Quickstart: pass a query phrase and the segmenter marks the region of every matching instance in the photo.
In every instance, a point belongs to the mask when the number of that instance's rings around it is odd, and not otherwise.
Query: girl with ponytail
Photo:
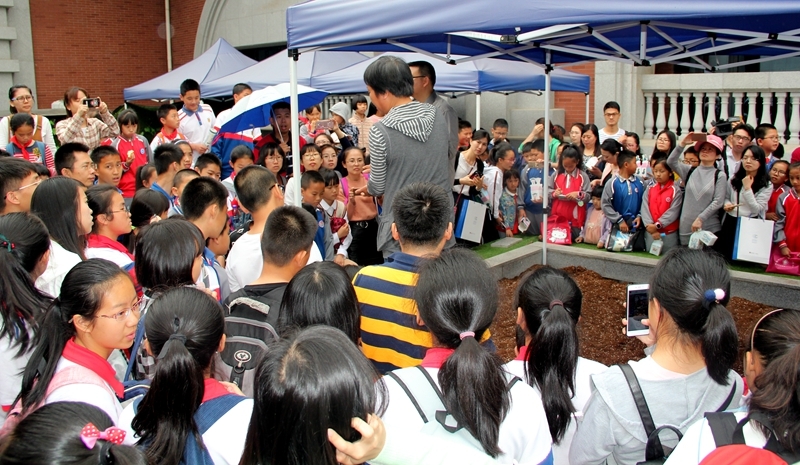
[[[567,464],[570,445],[580,417],[590,394],[590,376],[604,371],[607,367],[597,362],[579,357],[577,325],[581,315],[582,293],[573,279],[564,271],[544,266],[522,278],[516,292],[517,323],[525,335],[525,344],[520,350],[516,359],[506,364],[507,371],[523,379],[541,395],[553,445],[554,464]]]
[[[685,248],[673,248],[658,262],[651,279],[649,294],[649,343],[658,343],[645,352],[649,355],[642,360],[628,362],[639,383],[656,427],[670,424],[684,433],[691,424],[702,418],[705,413],[738,408],[743,390],[743,382],[740,376],[731,370],[738,352],[738,338],[733,318],[725,307],[730,295],[730,276],[725,260],[717,253]],[[619,367],[612,367],[602,373],[592,376],[592,392],[584,412],[584,418],[573,439],[569,457],[571,465],[602,463],[610,455],[619,465],[634,464],[645,459],[646,434],[627,381]],[[664,449],[676,447],[677,439],[674,433],[665,432],[660,436]]]
[[[551,440],[542,404],[537,394],[529,385],[504,372],[500,358],[486,350],[478,342],[491,325],[497,309],[497,284],[489,278],[485,263],[473,253],[464,249],[451,249],[421,265],[414,295],[418,308],[418,323],[429,328],[434,346],[429,349],[420,366],[392,371],[384,378],[387,386],[389,404],[383,419],[390,429],[396,427],[426,433],[432,436],[456,437],[475,446],[501,462],[538,463],[552,459]]]
[[[211,378],[211,366],[215,353],[223,350],[225,342],[223,309],[215,299],[202,290],[186,287],[177,287],[164,292],[153,300],[145,316],[147,336],[145,347],[150,355],[156,357],[155,372],[148,392],[128,405],[120,418],[119,425],[144,449],[150,464],[239,463],[254,402],[244,397],[237,389]]]
[[[754,326],[744,361],[745,375],[752,394],[749,399],[748,412],[735,412],[736,421],[749,420],[742,429],[746,443],[754,448],[767,446],[769,441],[778,443],[778,449],[795,456],[794,460],[800,459],[800,310],[778,309],[765,314]],[[692,425],[670,457],[669,463],[682,464],[697,464],[717,448],[707,419],[703,419]],[[762,463],[757,455],[741,458],[750,459],[750,463]],[[751,453],[764,454],[760,450]]]
[[[115,422],[122,410],[119,400],[123,395],[123,386],[115,377],[115,371],[107,360],[114,350],[131,348],[139,316],[139,302],[132,282],[128,275],[114,263],[100,259],[93,259],[76,264],[64,279],[61,294],[45,312],[37,337],[38,342],[24,370],[20,395],[3,428],[6,432],[22,418],[42,405],[60,401],[85,402],[100,408]]]
[[[47,229],[39,219],[27,213],[10,213],[0,217],[0,371],[3,375],[0,379],[0,420],[4,419],[19,391],[23,371],[30,355],[37,330],[37,320],[51,303],[51,299],[35,287],[34,281],[46,269],[49,256],[50,241]]]

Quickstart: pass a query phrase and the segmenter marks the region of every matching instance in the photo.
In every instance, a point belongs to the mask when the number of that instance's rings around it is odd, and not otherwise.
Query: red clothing
[[[254,151],[255,159],[258,160],[260,148],[268,143],[272,143],[280,145],[280,140],[275,138],[274,131],[264,136],[261,136],[255,139],[254,144]],[[307,143],[306,141],[302,136],[299,139],[299,146],[301,150]],[[286,133],[285,138],[285,143],[291,147],[291,135]]]
[[[441,367],[448,357],[454,353],[454,349],[440,348],[429,348],[426,352],[426,354],[422,361],[420,365],[425,368],[431,368],[440,369]]]
[[[670,209],[677,193],[678,187],[674,185],[674,181],[670,180],[662,186],[657,183],[649,187],[648,202],[650,213],[654,222],[660,222],[660,218]],[[669,234],[677,231],[679,226],[679,222],[676,217],[676,220],[668,224],[662,224],[662,229],[658,232]]]
[[[42,164],[48,168],[52,175],[56,175],[55,170],[54,156],[49,147],[42,142],[33,139],[24,147],[17,141],[16,136],[11,136],[7,150],[12,156],[24,159],[33,163],[37,163]]]
[[[120,154],[120,158],[123,165],[123,172],[120,179],[118,187],[122,192],[123,198],[133,198],[136,188],[136,173],[138,168],[148,163],[148,145],[140,137],[135,137],[130,141],[120,136],[113,139],[107,139],[100,144],[114,147]],[[135,157],[129,165],[126,161],[131,153]]]
[[[204,381],[204,394],[201,402],[206,402],[213,399],[226,395],[231,394],[224,385],[217,380],[212,378],[206,378]]]
[[[789,187],[785,185],[781,185],[778,189],[773,189],[773,191],[767,205],[767,213],[774,213],[775,211],[776,205],[781,195],[789,190]]]
[[[91,370],[106,382],[115,392],[120,399],[124,394],[123,384],[116,379],[116,372],[109,362],[98,354],[84,347],[80,346],[75,343],[74,338],[67,341],[61,356],[68,360]]]
[[[784,232],[786,236],[786,243],[790,250],[794,252],[800,251],[800,200],[793,191],[790,191],[783,201],[783,206],[785,210],[785,221]]]
[[[551,212],[551,216],[557,216],[566,219],[572,227],[582,228],[585,222],[587,208],[583,205],[579,205],[576,201],[562,200],[558,198],[553,198]],[[554,183],[557,189],[561,189],[562,195],[564,195],[575,192],[579,193],[578,199],[582,200],[584,197],[583,187],[584,177],[580,175],[579,170],[576,169],[572,175],[565,173],[557,173]]]

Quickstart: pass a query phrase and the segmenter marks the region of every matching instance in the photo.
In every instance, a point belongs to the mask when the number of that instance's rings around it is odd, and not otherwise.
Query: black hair
[[[12,133],[14,133],[23,126],[29,126],[34,127],[35,123],[33,116],[27,113],[15,113],[9,119],[9,127]]]
[[[556,137],[556,127],[551,120],[549,123],[550,128],[549,133],[550,136],[559,140],[560,142],[561,137]],[[540,117],[535,121],[534,126],[540,124],[544,125],[545,121],[545,117]]]
[[[773,151],[771,155],[772,157],[777,159],[781,159],[784,157],[785,153],[785,149],[783,144],[779,143],[777,148]]]
[[[740,124],[733,128],[733,134],[740,130],[745,130],[743,131],[747,132],[748,136],[751,140],[755,138],[755,130],[751,125],[744,123],[746,124]]]
[[[170,112],[174,110],[177,111],[177,107],[172,104],[166,103],[161,105],[160,105],[157,111],[157,116],[159,120],[167,118]]]
[[[368,104],[368,101],[365,95],[359,94],[353,98],[351,105],[351,110],[354,111],[356,110],[359,103]]]
[[[340,180],[339,176],[335,170],[328,169],[323,167],[318,172],[322,177],[326,187],[331,186],[337,186],[340,184]]]
[[[238,95],[247,90],[250,90],[252,93],[252,87],[249,85],[245,83],[238,83],[232,87],[232,95]]]
[[[164,195],[151,189],[147,189],[143,188],[136,191],[132,200],[129,208],[131,223],[133,229],[140,229],[145,226],[149,225],[154,216],[159,216],[159,219],[170,206],[169,202]],[[129,253],[133,254],[135,250],[135,246],[137,235],[132,232],[123,236],[119,241],[128,248]]]
[[[180,95],[182,96],[186,95],[187,92],[192,91],[196,91],[200,92],[200,85],[196,80],[192,79],[186,79],[181,83],[180,88]]]
[[[0,463],[7,465],[40,464],[106,464],[125,465],[148,465],[145,455],[135,447],[124,445],[117,445],[100,438],[93,448],[88,448],[81,438],[81,432],[85,426],[92,423],[100,432],[114,426],[113,421],[101,408],[82,402],[56,402],[43,406],[21,420],[0,448]]]
[[[86,193],[88,204],[92,211],[92,216],[94,221],[93,226],[93,231],[96,232],[99,226],[97,219],[100,215],[105,215],[107,219],[114,214],[109,213],[113,207],[112,202],[113,194],[119,192],[115,186],[104,184],[98,184],[87,188]]]
[[[37,215],[45,224],[52,239],[69,252],[75,253],[83,260],[85,256],[86,239],[80,224],[79,212],[82,199],[80,194],[85,190],[84,186],[76,180],[62,176],[58,176],[41,182],[33,194],[31,201],[31,212]]]
[[[509,151],[513,154],[513,149],[511,145],[507,143],[503,142],[494,146],[490,154],[489,160],[492,165],[496,165],[499,160],[504,159],[508,156]]]
[[[173,180],[173,187],[179,187],[186,183],[190,180],[196,178],[200,176],[196,170],[189,168],[184,168],[177,172]]]
[[[332,262],[317,262],[304,267],[292,278],[285,290],[279,313],[279,330],[283,335],[292,328],[302,328],[314,325],[324,325],[336,328],[344,332],[353,344],[358,344],[360,337],[360,311],[354,288],[342,267]]]
[[[187,220],[191,221],[199,218],[203,215],[207,208],[215,205],[219,207],[221,214],[226,214],[226,209],[228,194],[227,188],[218,180],[204,177],[198,177],[190,181],[186,185],[180,198],[180,203],[183,213]]]
[[[117,160],[120,160],[120,154],[117,149],[111,146],[106,146],[102,145],[93,149],[90,155],[91,161],[97,165],[101,163],[102,159],[108,156],[116,156]]]
[[[761,189],[771,185],[767,169],[766,155],[761,147],[754,145],[747,145],[742,152],[742,158],[749,151],[759,164],[759,166],[753,180],[752,191],[755,195]],[[735,191],[740,192],[742,188],[742,179],[747,175],[742,163],[740,163],[735,174],[731,177],[730,184]]]
[[[300,251],[309,251],[318,229],[318,223],[314,216],[302,208],[290,206],[282,206],[271,212],[265,225],[261,240],[261,251],[264,262],[280,267],[287,265]]]
[[[562,160],[567,159],[573,159],[576,163],[576,169],[583,170],[584,168],[583,161],[583,157],[580,151],[579,147],[573,144],[567,144],[559,157],[557,171],[559,173],[564,173],[565,171],[563,165]],[[598,151],[595,155],[599,155]]]
[[[368,86],[378,95],[384,94],[388,92],[396,97],[409,97],[413,95],[413,77],[408,64],[398,57],[394,56],[384,55],[379,57],[372,63],[367,68],[364,73],[364,82]]]
[[[234,185],[237,193],[238,203],[251,212],[254,212],[267,204],[273,196],[273,188],[277,183],[276,177],[268,169],[263,166],[257,165],[250,165],[241,170],[234,179]]]
[[[601,150],[608,152],[613,156],[618,156],[625,148],[621,143],[614,139],[608,137],[600,146]],[[619,161],[617,159],[617,164],[620,165]]]
[[[64,168],[73,170],[75,162],[75,152],[84,152],[88,154],[90,152],[90,148],[84,144],[75,142],[72,142],[61,145],[56,151],[54,158],[56,174],[61,175]]]
[[[787,177],[792,170],[800,169],[800,162],[793,162],[795,163],[790,163],[789,167],[787,171]]]
[[[434,246],[441,241],[448,227],[452,214],[451,196],[440,186],[425,182],[417,182],[406,186],[397,192],[393,200],[392,209],[395,223],[401,243],[422,246]]]
[[[591,197],[593,197],[602,198],[603,191],[603,187],[602,185],[598,185],[594,187],[593,187],[591,191]]]
[[[221,169],[222,165],[221,160],[215,154],[211,153],[204,153],[199,156],[195,162],[194,169],[198,171],[201,171],[210,165],[215,165]]]
[[[431,82],[431,86],[434,87],[436,83],[436,72],[434,67],[428,61],[420,60],[408,63],[409,67],[414,67],[418,68],[420,75],[428,77]]]
[[[70,105],[72,100],[77,99],[79,92],[82,92],[86,98],[89,98],[89,93],[83,88],[77,86],[73,86],[68,89],[64,94],[63,99],[64,106],[68,117],[72,117],[73,115],[70,109]]]
[[[604,105],[603,109],[604,113],[607,109],[614,109],[618,111],[622,111],[620,109],[620,105],[615,101],[609,101]]]
[[[754,330],[752,338],[753,345],[750,350],[756,350],[758,354],[750,352],[752,357],[760,356],[765,369],[755,378],[748,411],[763,413],[771,420],[776,439],[787,449],[794,452],[800,451],[800,311],[786,309],[777,311],[763,318]],[[765,437],[769,436],[768,432],[762,427]]]
[[[33,93],[31,89],[26,85],[13,85],[9,90],[8,94],[8,98],[10,102],[10,112],[15,115],[17,112],[16,108],[11,104],[12,99],[14,99],[16,91],[22,89],[27,89],[33,98]]]
[[[677,144],[677,137],[674,132],[667,130],[663,130],[657,134],[655,139],[657,140],[659,135],[665,134],[669,140],[669,147],[667,151],[661,151],[654,146],[654,150],[651,156],[651,158],[661,155],[668,157],[675,148]]]
[[[521,279],[515,294],[514,310],[521,308],[531,341],[527,351],[525,368],[526,380],[532,386],[537,387],[540,391],[553,443],[558,444],[563,438],[575,409],[571,400],[575,392],[574,380],[579,356],[579,339],[576,326],[581,314],[582,292],[573,279],[564,271],[549,267],[542,267],[528,274]]]
[[[626,149],[624,149],[617,154],[617,166],[621,166],[628,162],[635,161],[637,158],[635,153]]]
[[[779,164],[785,164],[786,166],[786,177],[787,177],[786,181],[784,185],[789,185],[788,174],[789,169],[791,165],[789,161],[783,160],[775,160],[772,165],[771,169],[775,167],[775,165]],[[1,176],[0,176],[1,179],[3,177]]]
[[[135,110],[129,108],[121,111],[117,116],[117,120],[120,127],[124,125],[139,125],[139,119],[137,114]]]
[[[267,157],[276,153],[281,156],[281,167],[279,170],[279,172],[283,170],[285,166],[286,162],[286,155],[282,148],[278,144],[274,143],[265,143],[259,150],[259,156],[258,160],[256,164],[262,166],[266,166],[266,159]]]
[[[321,151],[319,146],[313,143],[311,143],[303,146],[300,150],[300,154],[301,158],[309,151],[315,151],[321,154]]]
[[[727,385],[728,373],[737,359],[738,347],[738,337],[734,321],[729,311],[725,307],[730,297],[730,274],[725,260],[718,253],[680,247],[670,250],[658,263],[651,278],[649,292],[650,300],[657,299],[662,310],[667,313],[675,324],[675,335],[679,343],[689,345],[698,344],[706,363],[708,375],[718,384]],[[717,302],[713,297],[713,291],[720,288],[724,293],[724,298]]]
[[[635,140],[637,146],[637,150],[634,152],[640,159],[642,155],[640,144],[640,138],[638,134],[634,132],[627,132],[626,130],[625,135],[627,138],[631,138]]]
[[[529,145],[530,143],[528,151],[535,150],[543,154],[545,153],[545,148],[544,139],[536,139],[535,141],[529,142],[524,146],[523,147],[523,151],[524,153],[528,143]]]
[[[43,402],[64,348],[68,341],[77,334],[73,318],[79,316],[87,320],[93,319],[102,304],[103,298],[115,281],[121,279],[127,280],[133,291],[133,284],[128,274],[115,263],[102,259],[92,259],[77,263],[66,275],[58,297],[44,314],[37,338],[37,344],[25,368],[19,398],[22,402],[23,413]]]
[[[171,218],[150,224],[142,228],[137,238],[135,249],[135,273],[141,286],[149,290],[162,290],[174,287],[194,284],[192,270],[195,259],[203,253],[205,241],[199,229],[191,223],[183,219]]]
[[[310,106],[309,107],[304,109],[304,113],[308,114],[313,112],[315,110],[319,111],[321,114],[321,109],[320,105],[316,104]]]
[[[503,174],[503,185],[505,186],[508,181],[512,179],[515,179],[520,180],[520,174],[517,170],[512,168],[513,169],[506,170]]]
[[[158,175],[168,172],[173,163],[180,163],[183,157],[183,152],[177,145],[169,143],[159,145],[154,151],[153,156],[153,164]]]
[[[654,168],[657,166],[661,165],[663,169],[667,170],[671,179],[673,174],[673,170],[672,169],[667,162],[668,157],[661,155],[656,156],[650,159],[651,166]]]
[[[460,119],[459,119],[458,123],[458,127],[459,131],[466,128],[472,129],[472,125],[471,124],[468,120]]]
[[[136,175],[136,190],[146,189],[144,182],[150,178],[153,173],[158,173],[153,163],[148,163],[137,168]]]
[[[152,355],[156,357],[155,371],[150,387],[139,405],[131,426],[139,438],[139,444],[144,445],[146,454],[150,463],[178,464],[182,459],[187,438],[193,434],[201,447],[205,447],[194,420],[194,415],[202,401],[204,393],[204,372],[210,369],[215,354],[224,335],[224,319],[222,306],[215,299],[201,290],[187,287],[178,287],[165,292],[154,299],[146,314],[147,341]]]
[[[278,110],[291,110],[291,105],[287,102],[280,101],[275,103],[272,106],[272,110],[273,114]]]
[[[288,465],[321,464],[336,465],[336,450],[327,439],[327,429],[331,428],[348,441],[355,441],[361,437],[351,426],[352,417],[358,417],[366,421],[368,414],[383,415],[384,403],[378,399],[387,399],[385,387],[373,365],[353,343],[339,329],[318,325],[306,328],[275,342],[256,368],[254,382],[255,389],[253,410],[240,465],[254,465],[270,463]]]
[[[755,139],[764,139],[770,130],[777,130],[776,126],[772,124],[768,123],[762,123],[757,125],[755,129]]]
[[[494,122],[492,126],[493,129],[498,128],[505,128],[507,129],[509,125],[507,120],[503,118],[499,118],[494,121]]]
[[[600,152],[601,147],[599,135],[599,130],[595,124],[588,123],[582,126],[582,131],[581,136],[585,133],[590,132],[595,136],[596,140],[594,149],[593,156],[599,157],[601,155]],[[586,148],[582,137],[581,138],[580,145],[580,153],[583,154]]]
[[[500,426],[511,405],[510,395],[506,388],[506,380],[500,358],[484,349],[478,342],[489,328],[497,310],[497,283],[487,278],[488,273],[487,264],[473,252],[465,249],[450,249],[442,252],[438,257],[425,261],[420,267],[414,294],[420,317],[435,339],[433,344],[455,350],[439,369],[438,376],[446,409],[459,424],[463,425],[480,444],[487,454],[494,457],[502,453],[498,444]],[[462,337],[468,331],[475,335]]]
[[[688,153],[689,154],[693,154],[697,156],[698,154],[697,150],[696,150],[694,145],[690,145],[684,149],[683,154],[684,155]],[[664,155],[660,152],[659,151],[657,155],[656,153],[653,154],[655,155],[651,156],[651,159],[658,156],[659,157],[664,157]]]
[[[320,183],[325,184],[323,176],[317,171],[305,171],[301,177],[300,187],[304,190],[309,188],[311,184]]]
[[[9,347],[19,346],[16,356],[20,356],[28,350],[31,337],[37,330],[37,319],[45,308],[51,303],[51,298],[36,288],[31,275],[51,245],[47,227],[36,216],[26,213],[10,213],[0,216],[0,303],[0,337],[7,338]]]
[[[491,140],[491,135],[486,131],[482,129],[477,129],[473,132],[472,139],[472,140],[476,140],[485,139],[488,141]]]
[[[34,169],[37,175],[40,176],[44,176],[48,178],[52,177],[52,174],[49,170],[44,164],[38,163],[33,163]],[[1,152],[0,156],[2,156]]]
[[[1,157],[0,162],[0,212],[6,209],[6,198],[8,193],[19,188],[22,181],[35,171],[35,164],[23,159],[14,157]]]
[[[234,163],[243,158],[248,158],[255,161],[254,153],[246,144],[242,144],[233,148],[230,155],[230,162]]]

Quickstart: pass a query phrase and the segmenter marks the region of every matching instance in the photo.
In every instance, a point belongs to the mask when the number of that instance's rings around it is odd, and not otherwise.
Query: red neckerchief
[[[439,369],[450,355],[454,352],[454,349],[438,348],[429,348],[426,353],[420,365],[425,368],[432,368]]]
[[[14,145],[22,151],[22,153],[27,161],[32,161],[30,153],[28,152],[26,147],[21,145],[17,140],[16,136],[12,136],[11,141]],[[30,142],[34,142],[33,140]]]
[[[133,261],[135,259],[122,244],[110,238],[93,233],[87,235],[87,246],[90,248],[107,248],[115,250],[125,254],[129,258]]]
[[[108,361],[96,353],[75,343],[73,338],[67,342],[61,354],[65,359],[89,369],[95,373],[107,383],[115,392],[118,398],[124,397],[124,389],[122,383],[117,380],[115,371]]]
[[[526,361],[527,358],[528,346],[523,346],[519,348],[519,352],[517,356],[514,360],[517,361]]]
[[[204,381],[204,393],[203,397],[202,402],[206,402],[225,395],[231,394],[220,382],[215,379],[211,378],[206,378]]]
[[[169,135],[165,133],[163,127],[161,133],[167,140],[173,141],[179,136],[179,132],[176,128],[171,135]]]

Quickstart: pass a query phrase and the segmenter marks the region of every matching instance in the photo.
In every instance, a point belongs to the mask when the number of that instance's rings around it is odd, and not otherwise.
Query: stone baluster
[[[655,94],[656,98],[656,109],[657,113],[654,133],[657,134],[661,131],[665,129],[666,124],[665,105],[665,93],[659,92]]]
[[[703,132],[703,114],[702,116],[703,108],[703,92],[695,92],[693,93],[695,101],[694,110],[694,115],[691,127],[693,132]]]
[[[789,124],[789,137],[787,141],[788,144],[800,144],[800,138],[798,134],[800,131],[800,92],[796,91],[791,93],[791,103],[792,107],[791,112],[791,118]]]
[[[716,93],[714,92],[706,93],[708,105],[707,115],[705,120],[705,124],[706,130],[710,130],[711,126],[712,126],[711,122],[716,120]]]
[[[748,103],[748,107],[746,123],[754,128],[757,124],[757,117],[756,113],[757,109],[757,100],[758,92],[746,92],[745,95],[747,99]]]
[[[773,96],[771,92],[762,92],[762,112],[761,117],[759,120],[759,124],[768,123],[772,123],[771,113]]]
[[[670,112],[668,124],[669,129],[674,132],[678,132],[678,112],[677,108],[678,100],[678,93],[667,93],[670,101]]]
[[[786,131],[786,125],[785,110],[786,104],[787,92],[776,92],[777,102],[776,116],[774,123],[780,138],[782,142]]]
[[[681,102],[680,129],[680,134],[684,135],[688,133],[691,122],[690,119],[690,101],[691,93],[685,92],[680,92]]]
[[[654,139],[653,127],[654,123],[653,110],[653,93],[646,92],[644,96],[645,102],[645,112],[644,125],[643,138],[648,139]]]
[[[721,100],[719,120],[727,120],[730,115],[729,108],[730,92],[722,92],[719,94]]]
[[[734,111],[733,116],[740,117],[740,119],[743,115],[743,102],[744,92],[735,92],[732,93],[734,100]]]

